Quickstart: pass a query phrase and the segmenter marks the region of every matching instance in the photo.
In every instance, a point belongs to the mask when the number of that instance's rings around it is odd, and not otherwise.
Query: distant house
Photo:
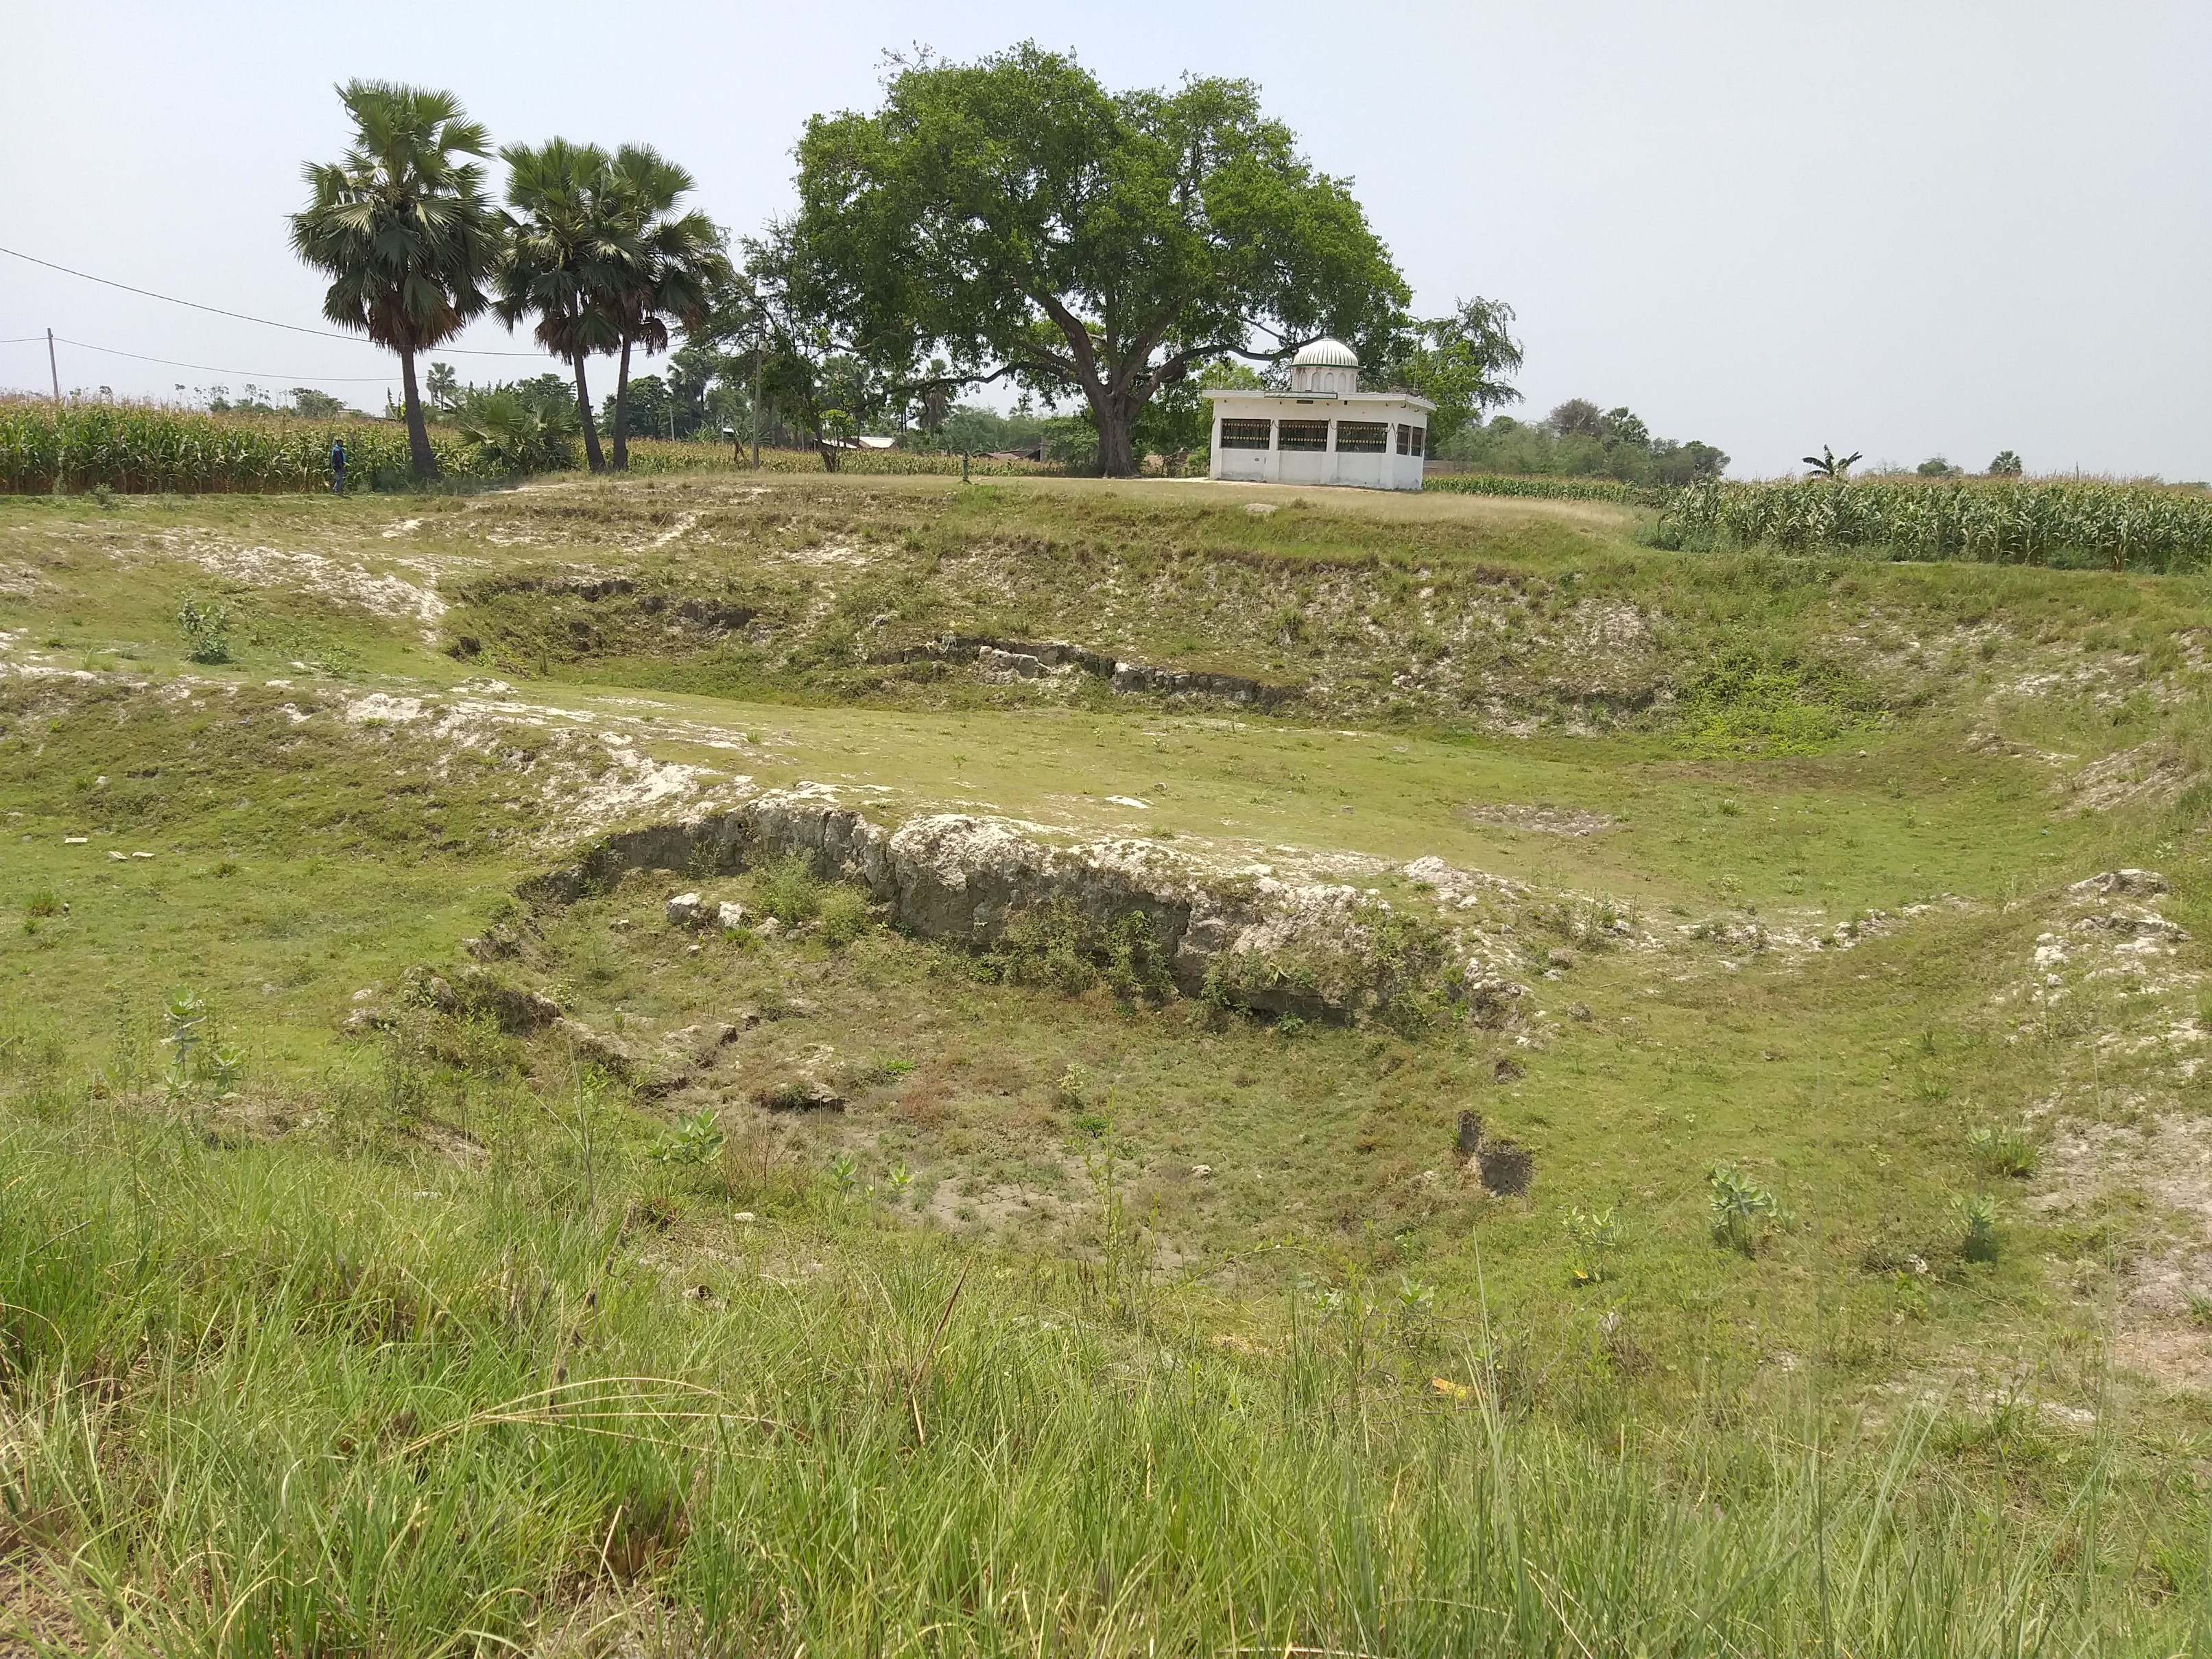
[[[1359,359],[1343,342],[1324,337],[1301,349],[1292,361],[1290,388],[1284,392],[1208,390],[1214,413],[1211,477],[1217,479],[1416,490],[1422,487],[1428,418],[1435,404],[1406,392],[1364,392],[1358,390]]]
[[[896,436],[868,434],[860,434],[842,441],[834,447],[859,451],[886,451],[896,447]]]

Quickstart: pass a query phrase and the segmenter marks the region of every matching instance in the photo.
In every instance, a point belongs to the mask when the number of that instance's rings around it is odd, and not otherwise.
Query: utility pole
[[[55,342],[52,330],[49,328],[46,331],[50,361],[50,374],[52,378],[53,402],[58,406],[61,401],[61,395],[58,384],[58,365],[55,351]]]

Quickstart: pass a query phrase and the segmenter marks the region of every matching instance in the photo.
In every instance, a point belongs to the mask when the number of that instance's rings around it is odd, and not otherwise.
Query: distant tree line
[[[1559,404],[1540,421],[1523,422],[1507,416],[1468,423],[1437,439],[1432,448],[1438,460],[1471,471],[1522,475],[1609,478],[1639,485],[1681,485],[1723,475],[1730,458],[1717,447],[1701,441],[1654,438],[1646,422],[1625,406],[1605,410],[1586,399],[1571,399]]]

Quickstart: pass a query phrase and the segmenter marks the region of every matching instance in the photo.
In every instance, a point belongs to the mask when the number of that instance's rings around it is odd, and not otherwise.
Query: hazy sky
[[[1477,293],[1515,305],[1527,347],[1525,414],[1577,395],[1636,409],[1657,433],[1720,444],[1740,476],[1779,472],[1823,443],[1910,464],[1937,452],[1976,468],[2008,447],[2031,468],[2212,477],[2212,5],[2101,3],[1512,3],[985,5],[596,3],[327,5],[0,0],[0,246],[179,296],[313,326],[320,286],[286,249],[284,216],[303,200],[302,159],[336,157],[346,135],[331,84],[356,75],[451,88],[501,143],[546,137],[650,142],[693,169],[705,210],[739,233],[790,203],[791,147],[808,113],[873,103],[884,51],[920,42],[966,58],[1022,40],[1073,50],[1111,86],[1170,83],[1185,72],[1250,76],[1324,170],[1347,176],[1429,313]],[[320,383],[374,409],[397,370],[374,348],[228,321],[103,289],[0,256],[0,386],[46,386],[44,334],[208,368],[175,368],[62,346],[62,385],[166,396],[174,386]],[[465,378],[539,372],[522,359],[455,358]],[[511,352],[526,344],[484,323],[463,344]]]

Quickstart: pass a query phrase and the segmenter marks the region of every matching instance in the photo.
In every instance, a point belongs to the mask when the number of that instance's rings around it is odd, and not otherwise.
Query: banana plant
[[[1816,476],[1830,481],[1841,482],[1848,479],[1850,467],[1863,457],[1863,452],[1853,452],[1850,456],[1837,458],[1828,446],[1824,445],[1820,457],[1807,456],[1802,459]]]

